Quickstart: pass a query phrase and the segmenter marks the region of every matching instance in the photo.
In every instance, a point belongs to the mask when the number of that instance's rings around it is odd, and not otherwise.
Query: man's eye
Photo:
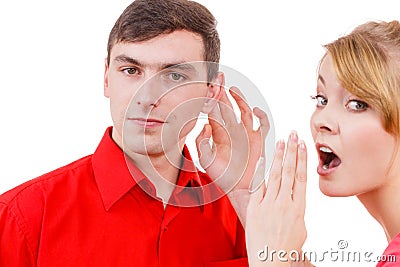
[[[125,74],[132,75],[138,74],[138,70],[135,68],[127,68],[123,69],[123,71]]]
[[[362,101],[358,100],[351,100],[347,102],[346,107],[347,108],[353,111],[361,111],[365,110],[369,107],[368,104]]]
[[[170,79],[174,81],[180,81],[184,79],[185,77],[182,75],[178,73],[174,72],[175,73],[170,73],[169,76]]]
[[[315,95],[317,96],[312,96],[311,98],[316,101],[316,106],[319,107],[326,106],[328,102],[328,100],[324,97],[320,95]]]

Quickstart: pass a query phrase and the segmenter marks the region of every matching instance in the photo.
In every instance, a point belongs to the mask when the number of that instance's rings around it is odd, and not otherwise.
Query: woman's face
[[[396,141],[394,136],[385,131],[378,111],[371,107],[367,103],[353,95],[341,86],[336,74],[331,56],[328,54],[322,61],[319,72],[316,97],[317,105],[310,122],[312,134],[319,158],[319,163],[317,169],[320,178],[319,182],[320,190],[327,196],[344,196],[359,195],[376,189],[389,182],[390,176],[387,175],[394,151]]]

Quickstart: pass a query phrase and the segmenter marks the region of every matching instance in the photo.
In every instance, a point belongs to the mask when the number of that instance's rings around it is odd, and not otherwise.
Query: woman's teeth
[[[323,146],[322,146],[318,149],[322,152],[325,153],[333,153],[333,152],[330,148]],[[321,167],[325,170],[328,170],[329,169],[329,165],[332,160],[333,159],[325,158],[326,160],[328,159],[330,160]]]
[[[320,151],[327,153],[333,153],[333,152],[330,148],[324,147],[320,147]]]

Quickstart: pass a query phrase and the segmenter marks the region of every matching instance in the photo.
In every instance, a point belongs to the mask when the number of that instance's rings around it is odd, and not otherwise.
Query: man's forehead
[[[156,60],[163,63],[175,62],[204,61],[204,47],[202,39],[200,35],[186,31],[175,31],[167,34],[163,34],[148,40],[138,42],[124,41],[117,42],[111,47],[111,59],[119,54],[123,53],[133,58],[140,59],[143,61],[154,61]]]
[[[138,66],[145,68],[161,68],[161,69],[170,67],[174,66],[179,66],[182,68],[191,69],[198,63],[191,61],[189,61],[183,58],[181,59],[178,57],[170,60],[161,58],[159,59],[150,59],[145,57],[141,57],[141,54],[128,55],[124,53],[116,54],[112,56],[111,60],[115,62],[115,64],[126,64],[126,63]]]

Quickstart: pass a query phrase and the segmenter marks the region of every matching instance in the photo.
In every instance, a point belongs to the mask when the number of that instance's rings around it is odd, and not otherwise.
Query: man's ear
[[[218,72],[217,76],[209,83],[206,98],[207,98],[203,106],[202,112],[206,114],[210,113],[215,106],[217,105],[222,91],[220,90],[224,90],[225,81],[225,77],[223,72]]]
[[[108,98],[109,98],[108,85],[108,74],[109,70],[108,61],[106,57],[105,61],[105,65],[104,78],[104,96]]]

